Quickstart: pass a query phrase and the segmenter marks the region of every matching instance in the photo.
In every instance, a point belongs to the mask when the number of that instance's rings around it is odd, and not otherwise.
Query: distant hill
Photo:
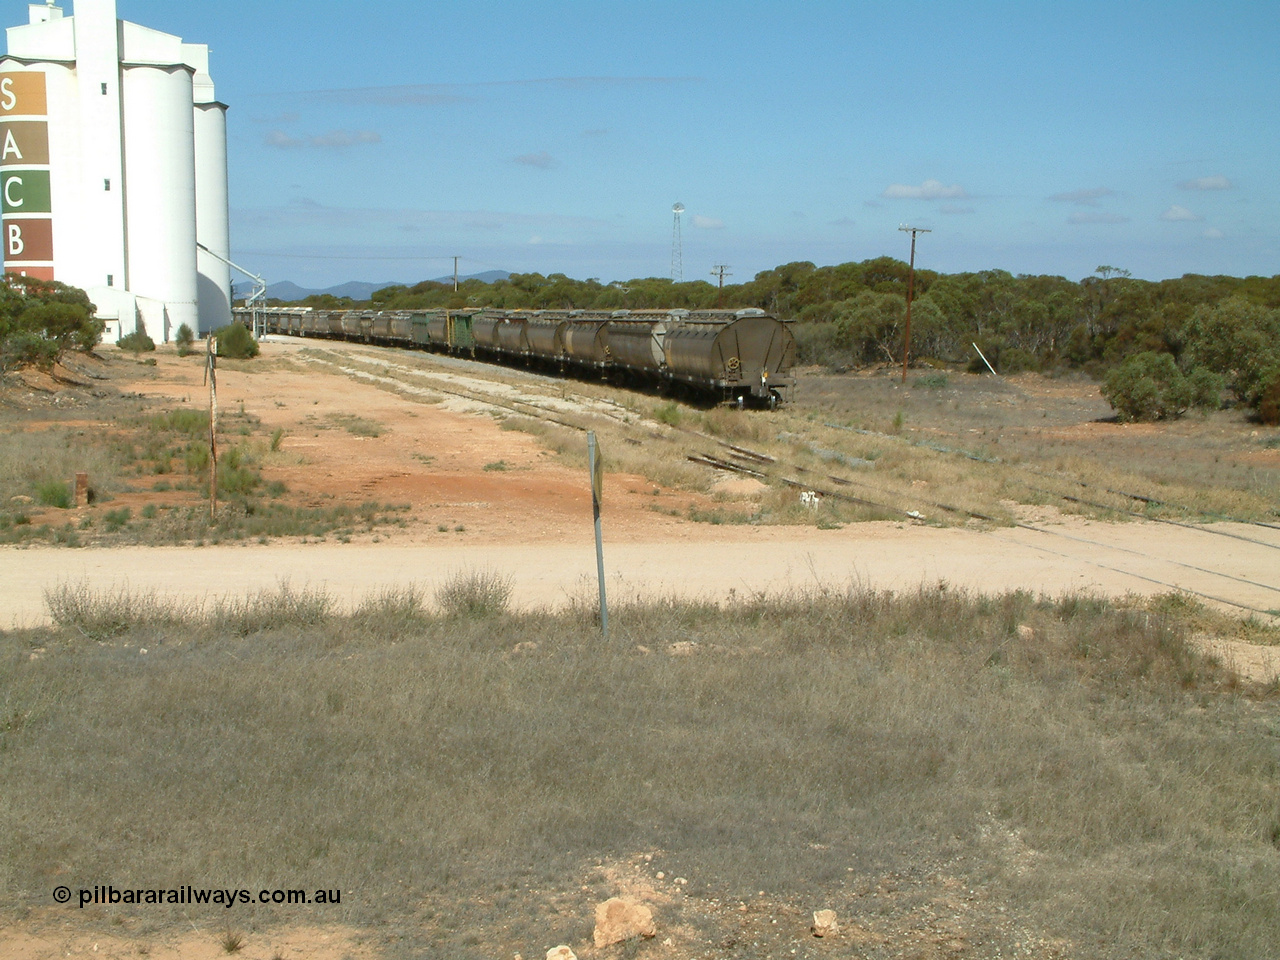
[[[266,294],[268,298],[288,302],[299,301],[309,296],[327,294],[336,297],[347,297],[357,301],[368,300],[374,292],[392,286],[411,286],[411,284],[394,281],[375,283],[352,281],[325,289],[311,289],[303,288],[290,281],[282,281],[268,285]],[[506,271],[494,270],[459,278],[460,281],[475,279],[485,283],[490,283],[500,279],[507,279],[511,274]],[[453,280],[452,274],[445,277],[436,278],[434,282],[451,284]]]

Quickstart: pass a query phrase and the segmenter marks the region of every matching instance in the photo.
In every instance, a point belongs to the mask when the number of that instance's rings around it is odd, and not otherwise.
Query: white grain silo
[[[212,329],[231,323],[231,287],[226,106],[217,101],[208,69],[208,48],[203,45],[184,45],[185,60],[195,68],[194,87],[194,119],[198,302],[202,329]]]
[[[154,338],[168,340],[184,322],[196,332],[211,329],[229,321],[230,287],[227,209],[225,107],[215,99],[206,46],[182,43],[181,38],[117,19],[115,0],[75,0],[74,16],[66,17],[55,3],[31,4],[29,24],[8,29],[8,55],[0,59],[0,136],[7,147],[0,159],[3,198],[5,269],[84,287],[109,325],[108,339],[132,331],[141,320]]]

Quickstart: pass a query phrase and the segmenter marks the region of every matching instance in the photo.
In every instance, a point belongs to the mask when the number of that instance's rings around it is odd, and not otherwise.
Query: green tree
[[[1225,377],[1227,386],[1244,405],[1257,409],[1266,393],[1280,383],[1280,310],[1270,309],[1236,295],[1214,306],[1203,305],[1195,309],[1181,334],[1185,343],[1185,360],[1192,368],[1204,367]]]
[[[1215,405],[1222,388],[1222,379],[1203,368],[1188,378],[1179,370],[1172,356],[1166,353],[1143,352],[1130,357],[1109,372],[1102,386],[1102,395],[1117,413],[1120,421],[1148,421],[1176,418],[1193,406],[1210,407]]]
[[[7,274],[0,282],[0,370],[7,370],[26,365],[51,366],[63,352],[69,349],[91,350],[100,340],[104,324],[94,316],[96,309],[83,291],[61,283]]]

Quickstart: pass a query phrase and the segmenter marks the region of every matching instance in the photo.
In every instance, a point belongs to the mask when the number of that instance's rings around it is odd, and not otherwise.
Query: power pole
[[[711,276],[718,276],[719,280],[719,290],[717,302],[718,307],[723,305],[723,293],[724,281],[726,276],[732,276],[732,274],[728,273],[729,265],[723,264],[715,264],[711,271]]]
[[[902,373],[902,382],[906,381],[910,347],[911,327],[911,309],[913,297],[914,275],[914,263],[917,234],[931,232],[930,229],[901,225],[898,230],[911,233],[911,246],[909,272],[909,282],[906,306],[906,314],[904,338],[904,351]]]
[[[454,263],[454,275],[453,288],[456,293],[459,287],[458,266],[460,257],[454,255],[453,259]]]

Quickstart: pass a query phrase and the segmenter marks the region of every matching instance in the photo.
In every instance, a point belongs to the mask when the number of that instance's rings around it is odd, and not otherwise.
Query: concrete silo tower
[[[115,0],[75,0],[74,16],[66,17],[55,3],[30,4],[30,23],[8,29],[8,55],[0,59],[0,180],[3,203],[5,270],[63,282],[86,289],[108,327],[108,339],[130,332],[142,321],[153,338],[169,340],[180,323],[200,332],[230,322],[230,293],[225,106],[217,102],[208,69],[208,47],[183,43],[181,38],[117,19]]]

